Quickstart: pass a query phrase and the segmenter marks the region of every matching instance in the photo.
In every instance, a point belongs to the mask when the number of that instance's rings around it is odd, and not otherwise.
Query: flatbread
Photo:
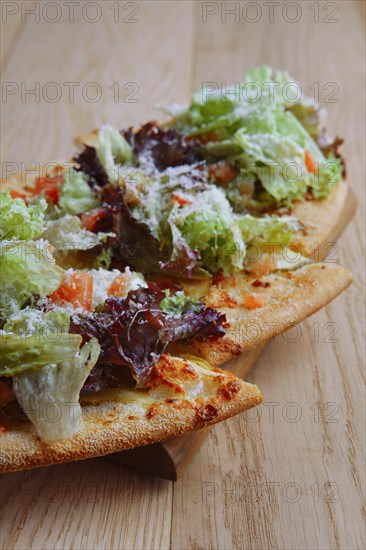
[[[229,373],[214,369],[192,367],[192,360],[189,369],[182,358],[164,355],[153,369],[151,377],[155,380],[153,389],[135,390],[115,389],[83,398],[83,413],[81,429],[73,439],[47,445],[38,438],[32,425],[7,416],[4,410],[0,413],[0,472],[8,472],[98,456],[152,443],[213,424],[261,403],[262,397],[257,387],[246,383]],[[227,314],[227,335],[221,339],[210,339],[204,342],[196,341],[170,349],[175,354],[190,353],[206,359],[214,367],[222,364],[243,352],[261,345],[300,322],[331,301],[353,281],[348,271],[336,264],[311,264],[292,272],[275,272],[261,277],[259,285],[257,277],[239,273],[207,288],[204,299],[207,304]],[[340,216],[347,192],[346,184],[341,183],[327,200],[295,204],[294,212],[308,229],[308,245],[316,240],[323,241],[333,230]],[[35,176],[16,175],[7,179],[1,186],[23,192],[25,183],[31,186]],[[245,297],[253,294],[266,296],[263,308],[249,309],[245,304]]]
[[[144,386],[137,390],[118,388],[111,388],[99,393],[83,394],[81,399],[83,415],[81,429],[73,439],[47,444],[39,439],[32,424],[18,420],[0,411],[0,473],[22,470],[59,463],[90,458],[149,444],[169,438],[211,425],[260,404],[263,398],[257,386],[244,382],[232,374],[216,368],[212,368],[190,357],[184,358],[175,357],[165,354],[155,366]]]
[[[226,278],[216,286],[211,286],[204,300],[207,305],[215,308],[226,315],[228,323],[226,335],[221,339],[202,342],[196,341],[186,345],[182,344],[173,348],[181,351],[188,351],[205,359],[213,365],[221,365],[239,354],[264,344],[273,338],[304,320],[329,303],[352,283],[352,274],[338,264],[316,263],[307,265],[294,271],[272,273],[259,279],[261,286],[257,286],[258,279],[240,274]],[[247,295],[264,295],[265,306],[249,310],[243,304]]]

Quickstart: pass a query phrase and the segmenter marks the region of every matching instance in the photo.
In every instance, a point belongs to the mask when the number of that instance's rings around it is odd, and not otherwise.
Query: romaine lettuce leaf
[[[331,167],[315,142],[291,112],[278,111],[270,113],[273,125],[271,132],[266,131],[259,119],[257,125],[253,122],[236,132],[235,139],[242,149],[243,153],[238,159],[243,171],[243,175],[250,181],[260,180],[266,191],[279,203],[290,203],[294,200],[302,198],[308,189],[313,189],[315,198],[326,197],[334,186],[338,184],[341,178],[341,170],[340,163],[336,160]],[[305,155],[308,151],[320,169],[310,173],[306,165]]]
[[[271,68],[264,65],[248,71],[244,83],[231,86],[220,85],[213,89],[208,88],[193,94],[191,104],[186,108],[168,110],[173,118],[170,125],[176,127],[184,133],[190,135],[211,134],[214,140],[222,140],[231,136],[240,128],[248,124],[248,120],[253,113],[257,121],[261,112],[266,114],[263,121],[270,125],[270,114],[278,109],[294,109],[299,116],[299,120],[311,121],[310,127],[314,128],[314,120],[309,119],[317,111],[315,102],[308,98],[304,98],[300,85],[285,72],[277,72],[275,77]]]
[[[329,156],[327,160],[320,164],[318,172],[314,176],[311,182],[311,188],[315,199],[325,199],[336,185],[340,182],[343,171],[342,159]]]
[[[99,357],[100,347],[96,339],[92,339],[81,348],[82,336],[74,334],[69,334],[70,316],[65,310],[58,310],[43,312],[29,307],[9,319],[1,333],[0,376],[12,377],[14,393],[27,416],[35,426],[38,436],[47,441],[71,438],[76,434],[80,426],[81,410],[79,403],[79,393],[92,368]]]
[[[132,160],[133,156],[132,148],[118,130],[109,125],[104,125],[100,130],[98,135],[99,143],[97,149],[97,156],[101,164],[109,176],[110,181],[114,182],[118,181],[118,165],[121,165]]]
[[[42,235],[42,237],[55,247],[56,251],[79,250],[89,250],[105,242],[108,237],[114,237],[115,233],[104,233],[102,232],[94,233],[84,228],[79,217],[67,214],[58,220],[54,220],[47,222],[45,230]]]
[[[248,134],[243,128],[235,136],[236,141],[242,148],[243,153],[240,157],[240,162],[242,169],[242,176],[249,181],[260,180],[265,190],[278,202],[284,201],[289,203],[293,200],[301,198],[310,182],[310,176],[306,173],[302,149],[290,138],[267,133]]]
[[[275,216],[265,216],[260,218],[256,218],[248,214],[243,216],[237,216],[236,219],[241,231],[245,243],[250,243],[259,238],[261,238],[268,243],[283,247],[287,246],[291,241],[292,234],[301,228],[301,224],[296,218],[288,216],[279,217]]]
[[[77,214],[90,210],[98,206],[99,202],[94,192],[88,184],[87,178],[84,174],[69,167],[64,176],[64,180],[60,190],[59,203],[62,213]]]
[[[112,248],[103,248],[96,258],[95,263],[95,267],[96,269],[100,268],[109,270],[112,262],[113,255],[113,251]]]
[[[69,362],[73,359],[80,346],[82,340],[80,336],[66,333],[54,332],[48,332],[46,327],[37,326],[33,334],[26,336],[8,332],[3,332],[1,338],[2,343],[0,355],[1,359],[0,375],[7,377],[26,372],[31,371],[39,370],[51,364],[60,365],[65,361]]]
[[[179,291],[174,294],[170,294],[169,290],[165,290],[165,297],[160,303],[160,308],[166,313],[176,315],[181,315],[190,311],[196,312],[196,313],[200,312],[202,308],[202,304],[197,298],[186,296],[183,291]]]
[[[67,311],[60,308],[45,312],[41,310],[29,307],[26,308],[10,316],[3,328],[4,332],[11,332],[19,336],[43,335],[50,333],[66,333],[69,331],[70,321],[70,315]]]
[[[314,140],[318,139],[325,127],[326,117],[326,110],[322,108],[310,98],[306,98],[301,102],[296,103],[288,107],[301,124],[307,130]]]
[[[81,336],[67,334],[63,335],[57,334],[54,341],[50,340],[50,335],[46,338],[44,347],[40,350],[39,343],[34,342],[34,337],[20,338],[14,335],[9,335],[13,340],[13,345],[21,351],[18,355],[22,365],[37,364],[37,369],[25,369],[21,372],[13,375],[13,389],[18,401],[33,424],[39,437],[43,440],[50,442],[65,439],[69,439],[76,435],[79,430],[82,413],[79,401],[79,395],[85,381],[98,358],[100,349],[96,339],[92,339],[80,349]],[[38,354],[32,362],[27,363],[28,358],[38,350]]]
[[[29,300],[36,296],[45,297],[55,290],[59,285],[63,276],[64,270],[57,265],[53,257],[50,245],[46,241],[13,241],[1,242],[0,248],[0,323],[5,322],[11,314],[16,313]]]
[[[191,250],[198,250],[200,254],[202,267],[214,272],[222,268],[225,273],[229,273],[236,269],[241,269],[245,253],[245,246],[238,227],[233,221],[233,214],[229,203],[223,191],[214,186],[210,187],[193,197],[192,204],[174,208],[170,214],[168,220],[170,224],[174,224],[180,231]]]
[[[47,207],[47,203],[43,197],[34,205],[27,206],[26,202],[21,198],[12,199],[9,190],[0,194],[0,240],[29,240],[38,239],[44,228],[44,214]]]
[[[176,114],[172,113],[173,119],[167,126],[175,127],[186,135],[197,136],[203,141],[201,154],[209,161],[215,161],[219,159],[235,159],[243,169],[244,178],[254,183],[259,180],[267,192],[279,203],[289,204],[294,200],[301,199],[310,188],[315,198],[325,198],[342,177],[341,164],[336,160],[331,168],[325,166],[326,160],[315,140],[319,138],[324,129],[325,113],[312,99],[305,97],[299,85],[286,72],[278,72],[274,77],[271,69],[265,65],[249,71],[244,84],[228,87],[220,86],[214,90],[204,91],[194,94],[190,106]],[[317,173],[309,173],[305,161],[307,151],[319,166]]]

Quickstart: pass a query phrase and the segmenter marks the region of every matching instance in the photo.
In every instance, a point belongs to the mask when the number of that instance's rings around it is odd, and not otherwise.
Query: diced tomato
[[[67,273],[61,282],[60,286],[49,296],[52,301],[61,305],[65,303],[65,302],[70,304],[76,308],[81,308],[85,310],[90,311],[92,307],[93,285],[93,278],[91,274],[84,272],[73,272],[71,273]]]
[[[117,297],[125,295],[128,289],[129,285],[131,281],[131,273],[121,273],[113,280],[108,290],[108,295]]]
[[[101,208],[96,208],[94,209],[89,211],[82,214],[80,218],[82,223],[87,230],[90,231],[94,231],[96,228],[97,222],[104,217],[105,213],[105,211]]]
[[[26,195],[15,190],[11,190],[10,193],[11,198],[13,199],[20,198],[24,200],[26,199]]]
[[[174,194],[173,195],[173,200],[182,206],[192,204],[192,201],[188,198],[176,193]]]
[[[33,194],[37,195],[41,195],[49,199],[54,203],[58,203],[59,197],[59,190],[62,183],[62,177],[58,176],[53,178],[41,177],[36,179],[35,186]]]
[[[267,303],[268,301],[266,296],[262,294],[251,294],[244,296],[242,304],[248,309],[252,309],[264,307]]]
[[[317,171],[319,164],[313,157],[309,151],[307,150],[305,150],[305,164],[308,172],[310,173],[314,173]]]
[[[62,167],[57,167],[54,171],[54,175],[49,175],[43,176],[36,178],[35,182],[35,186],[32,188],[26,188],[34,195],[39,195],[43,196],[51,201],[57,205],[59,198],[59,191],[64,179]]]

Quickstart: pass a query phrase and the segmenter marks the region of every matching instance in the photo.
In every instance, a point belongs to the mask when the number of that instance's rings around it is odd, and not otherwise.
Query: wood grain
[[[277,339],[267,347],[249,378],[259,384],[267,401],[259,416],[248,422],[248,415],[235,418],[213,430],[186,471],[186,475],[174,487],[172,548],[362,548],[364,544],[362,491],[364,455],[364,399],[361,342],[363,338],[362,267],[358,260],[364,257],[364,214],[362,205],[364,173],[362,163],[363,131],[364,109],[362,93],[355,98],[355,90],[364,87],[363,56],[358,56],[364,40],[356,8],[349,2],[339,2],[339,24],[312,23],[304,1],[304,16],[298,25],[279,20],[274,24],[263,21],[253,24],[222,22],[217,17],[199,25],[195,79],[195,88],[203,82],[234,82],[250,65],[266,62],[277,68],[285,68],[306,87],[317,81],[321,83],[336,82],[339,86],[338,103],[328,105],[332,130],[343,131],[345,138],[350,182],[360,200],[357,221],[351,224],[339,242],[336,258],[355,271],[356,282],[350,290],[322,311],[301,325],[301,333],[293,329],[286,337]],[[352,40],[345,42],[339,37],[348,35],[353,28]],[[339,332],[331,338],[330,333],[335,327]],[[230,445],[219,444],[226,439]],[[219,460],[211,462],[214,454]],[[249,441],[243,438],[250,432]]]
[[[336,2],[338,23],[325,23],[325,3],[319,2],[320,23],[314,23],[313,2],[302,1],[302,19],[292,24],[283,20],[282,11],[269,24],[264,5],[262,18],[257,22],[222,20],[219,13],[202,22],[202,3],[178,2],[139,2],[138,23],[114,23],[109,1],[105,0],[102,20],[93,25],[78,18],[71,25],[64,18],[55,24],[28,20],[23,30],[10,45],[3,80],[19,82],[100,82],[105,92],[100,102],[89,103],[78,96],[73,104],[65,96],[57,103],[24,101],[17,95],[2,103],[2,161],[31,164],[69,155],[73,136],[107,121],[120,127],[158,114],[152,108],[157,103],[188,100],[189,93],[204,81],[233,82],[241,80],[246,68],[265,61],[277,68],[286,68],[301,81],[307,94],[313,82],[339,84],[338,103],[326,104],[330,112],[330,128],[344,134],[349,180],[358,199],[358,214],[341,239],[335,257],[354,272],[355,284],[336,301],[301,325],[301,334],[293,331],[269,344],[249,378],[260,386],[267,401],[263,407],[213,428],[181,479],[175,484],[99,460],[64,465],[1,477],[1,548],[87,548],[262,549],[283,548],[352,549],[365,547],[363,524],[364,450],[364,284],[364,83],[364,12],[359,1]],[[139,103],[114,102],[108,87],[117,81],[140,83]]]
[[[19,0],[15,0],[2,6],[0,24],[1,31],[0,36],[0,66],[3,71],[8,58],[12,53],[26,24],[26,13],[32,10],[34,6],[34,0],[29,0],[23,1]]]

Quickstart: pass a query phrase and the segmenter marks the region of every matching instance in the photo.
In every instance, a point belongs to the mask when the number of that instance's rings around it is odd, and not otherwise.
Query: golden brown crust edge
[[[293,205],[292,210],[292,215],[299,219],[302,223],[305,229],[305,234],[298,239],[301,251],[303,255],[310,257],[315,261],[318,261],[331,252],[330,241],[338,236],[338,225],[342,214],[344,210],[349,190],[349,186],[347,181],[343,180],[335,187],[327,198],[323,200],[314,200],[298,202]]]
[[[278,272],[262,277],[261,281],[271,284],[268,288],[261,288],[253,287],[254,277],[248,277],[238,276],[225,282],[219,287],[212,287],[205,299],[207,304],[218,309],[226,315],[229,325],[226,336],[220,340],[200,342],[196,341],[189,345],[189,352],[201,357],[214,366],[221,365],[241,353],[247,351],[263,344],[309,317],[330,302],[351,284],[353,279],[350,272],[337,264],[318,263],[310,264],[288,274]],[[266,295],[266,306],[256,309],[248,309],[240,304],[240,298],[253,293]],[[225,307],[225,298],[229,293],[237,298],[238,304],[234,307]],[[179,346],[179,351],[187,350],[186,346]]]
[[[76,460],[81,460],[150,444],[214,424],[262,403],[263,397],[255,385],[248,384],[228,373],[222,373],[222,381],[216,395],[207,398],[201,397],[197,399],[184,399],[174,403],[164,401],[147,405],[139,401],[124,403],[110,401],[83,406],[82,426],[77,435],[72,439],[48,445],[41,442],[35,435],[34,429],[29,422],[16,424],[8,433],[0,435],[0,473],[22,470]],[[235,391],[231,393],[224,388],[235,386]]]

